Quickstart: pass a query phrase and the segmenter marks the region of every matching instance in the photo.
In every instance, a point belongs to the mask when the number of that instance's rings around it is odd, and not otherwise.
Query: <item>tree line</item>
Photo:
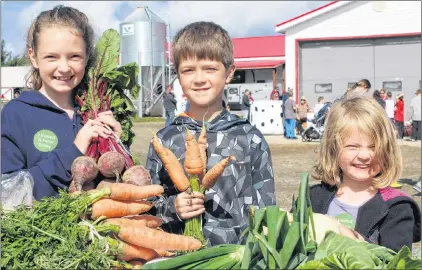
[[[2,38],[1,47],[1,66],[27,66],[31,64],[29,60],[25,55],[25,53],[13,56],[11,51],[7,51],[5,47],[6,47],[6,43]]]

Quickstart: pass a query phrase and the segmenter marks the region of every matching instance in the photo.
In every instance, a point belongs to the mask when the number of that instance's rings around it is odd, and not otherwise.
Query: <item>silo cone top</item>
[[[128,16],[126,18],[123,22],[124,23],[128,23],[133,22],[131,23],[140,22],[149,22],[151,19],[153,23],[161,23],[165,24],[166,23],[146,6],[142,7],[138,7]]]

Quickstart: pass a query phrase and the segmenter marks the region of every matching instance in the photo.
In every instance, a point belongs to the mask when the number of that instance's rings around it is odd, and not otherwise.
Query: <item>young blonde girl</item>
[[[72,162],[76,157],[84,155],[91,141],[101,137],[107,138],[112,134],[103,125],[108,124],[119,137],[121,133],[121,125],[114,119],[111,111],[101,113],[97,119],[88,121],[84,126],[78,113],[79,108],[75,103],[76,91],[85,89],[83,80],[85,72],[93,58],[94,38],[94,33],[85,14],[71,7],[57,6],[53,9],[41,12],[30,26],[27,37],[27,51],[33,67],[29,78],[30,84],[34,91],[25,91],[18,98],[11,101],[4,107],[1,114],[2,178],[18,175],[24,175],[33,182],[33,197],[38,200],[44,197],[57,195],[59,188],[64,189],[70,184],[71,178],[70,170]]]
[[[407,194],[389,187],[390,184],[399,178],[402,168],[402,156],[396,138],[394,129],[385,112],[375,99],[361,96],[337,101],[331,109],[327,121],[322,142],[320,146],[319,160],[314,168],[313,177],[322,183],[311,187],[311,199],[314,211],[334,217],[341,223],[342,234],[354,239],[364,240],[384,246],[397,251],[404,245],[411,247],[412,242],[420,241],[420,221],[421,217],[418,205]]]

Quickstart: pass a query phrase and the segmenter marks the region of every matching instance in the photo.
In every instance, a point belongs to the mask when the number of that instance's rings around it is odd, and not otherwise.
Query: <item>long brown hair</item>
[[[38,49],[38,38],[41,31],[51,27],[66,27],[74,30],[74,34],[82,37],[85,43],[85,47],[87,58],[87,64],[85,70],[85,77],[78,86],[74,90],[74,94],[81,88],[85,88],[87,83],[87,70],[91,67],[95,60],[94,49],[94,32],[86,15],[75,8],[59,5],[50,10],[41,12],[32,23],[27,34],[27,51],[31,48],[36,56]],[[42,87],[42,82],[39,70],[33,66],[26,79],[27,87],[38,90]]]

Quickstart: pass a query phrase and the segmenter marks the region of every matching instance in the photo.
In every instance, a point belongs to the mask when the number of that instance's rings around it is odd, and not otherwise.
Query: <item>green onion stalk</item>
[[[202,227],[202,215],[200,215],[186,220],[185,224],[184,235],[193,237],[199,240],[203,244],[205,244],[205,238],[203,234]],[[201,192],[203,195],[205,192],[201,187],[199,181],[199,179],[197,175],[189,175],[189,179],[191,187],[191,192]]]

